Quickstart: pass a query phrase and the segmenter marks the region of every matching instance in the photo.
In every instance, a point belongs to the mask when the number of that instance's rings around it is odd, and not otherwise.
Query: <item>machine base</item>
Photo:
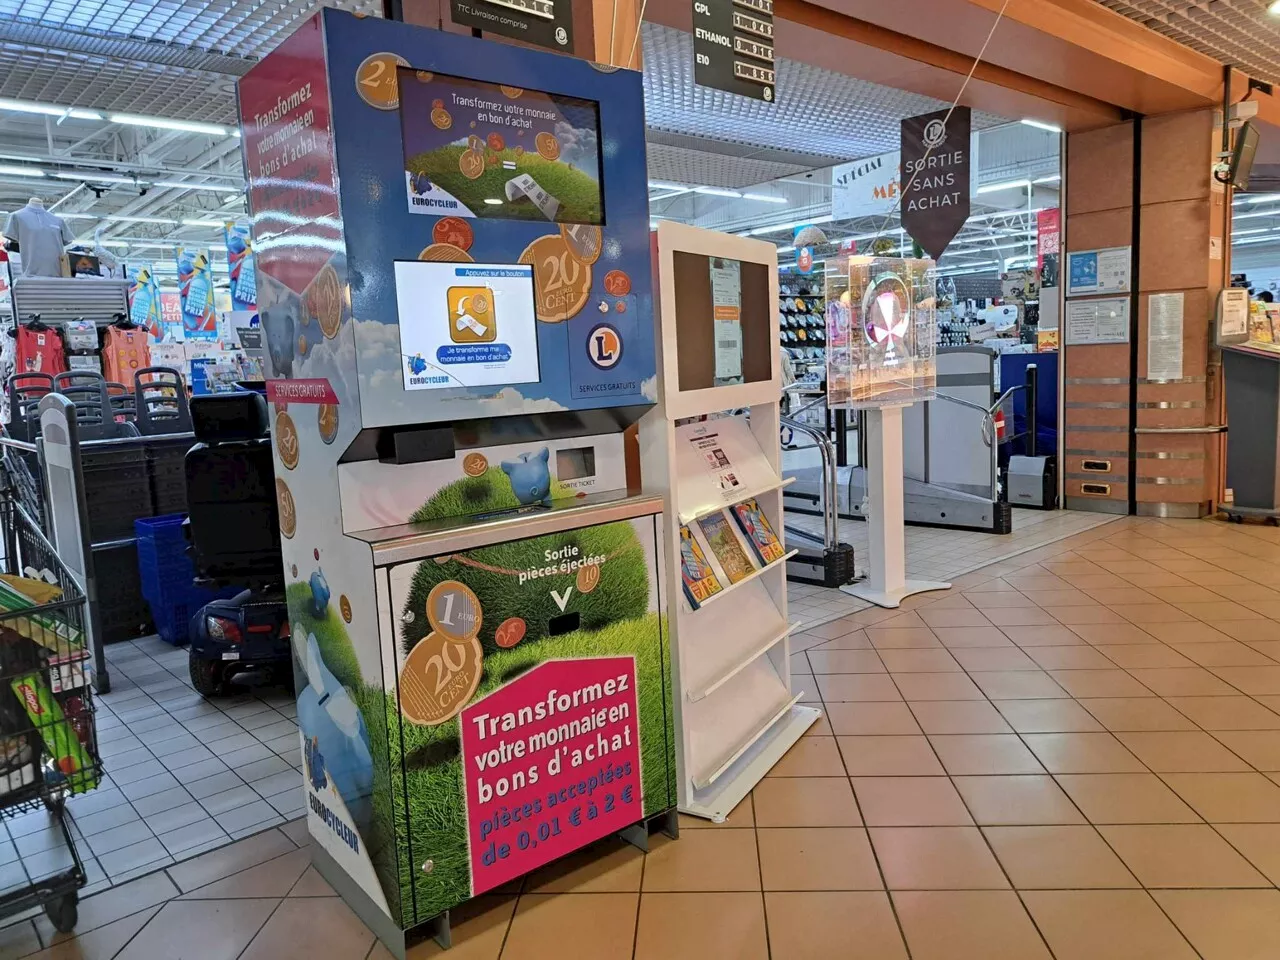
[[[925,592],[950,589],[952,585],[948,582],[920,580],[906,580],[901,587],[890,590],[877,590],[867,582],[841,586],[840,591],[867,601],[884,608],[898,608],[902,600],[912,595]]]
[[[787,580],[830,588],[851,583],[855,577],[854,549],[850,544],[840,543],[835,548],[823,551],[800,547],[796,555],[787,561]]]

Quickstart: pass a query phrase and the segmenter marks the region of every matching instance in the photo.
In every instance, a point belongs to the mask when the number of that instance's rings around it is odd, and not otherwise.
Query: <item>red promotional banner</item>
[[[461,711],[461,756],[464,772],[473,895],[478,895],[638,821],[643,815],[635,657],[624,656],[546,661]]]
[[[336,393],[327,378],[314,379],[270,380],[266,383],[267,399],[273,404],[301,403],[306,404],[326,404],[335,405],[339,403]]]
[[[1045,256],[1060,254],[1060,208],[1049,208],[1037,211],[1037,266],[1043,270]]]

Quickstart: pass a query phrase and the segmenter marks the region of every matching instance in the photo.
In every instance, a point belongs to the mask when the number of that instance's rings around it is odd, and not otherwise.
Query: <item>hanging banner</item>
[[[971,110],[967,107],[956,107],[949,113],[945,110],[905,119],[901,123],[901,226],[933,260],[938,260],[971,213]]]
[[[571,0],[451,0],[451,17],[454,23],[523,41],[530,44],[562,52],[571,52],[573,36],[573,13]]]
[[[256,264],[252,245],[251,230],[249,224],[224,223],[224,237],[227,247],[230,282],[231,311],[256,311]]]
[[[775,91],[773,0],[693,0],[694,51],[695,56],[694,79],[695,84],[770,102],[774,101]]]
[[[176,251],[176,261],[184,338],[188,340],[199,339],[217,339],[216,316],[214,308],[214,290],[211,258],[207,250],[191,251],[179,246]]]
[[[162,321],[159,288],[150,263],[138,267],[133,273],[128,295],[131,321],[135,324],[145,327],[154,340],[162,339]]]
[[[880,155],[832,167],[832,216],[837,220],[874,216],[888,216],[893,210],[900,192],[901,152],[894,151]]]

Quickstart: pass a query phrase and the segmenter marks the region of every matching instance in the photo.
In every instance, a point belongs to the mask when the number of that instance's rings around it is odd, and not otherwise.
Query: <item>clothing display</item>
[[[150,365],[150,357],[146,329],[139,326],[114,325],[107,328],[103,350],[105,376],[109,380],[132,387],[136,371]]]
[[[48,211],[38,200],[31,199],[26,206],[10,214],[3,232],[6,237],[17,242],[21,258],[22,277],[61,277],[61,258],[64,248],[74,240],[74,234],[63,219]]]

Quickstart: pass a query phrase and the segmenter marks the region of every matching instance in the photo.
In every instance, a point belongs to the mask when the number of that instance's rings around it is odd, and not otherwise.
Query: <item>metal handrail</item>
[[[822,463],[823,497],[824,548],[828,550],[833,549],[838,541],[837,501],[838,491],[834,449],[834,445],[825,432],[797,420],[790,416],[781,416],[779,421],[782,425],[811,437],[819,450]]]

